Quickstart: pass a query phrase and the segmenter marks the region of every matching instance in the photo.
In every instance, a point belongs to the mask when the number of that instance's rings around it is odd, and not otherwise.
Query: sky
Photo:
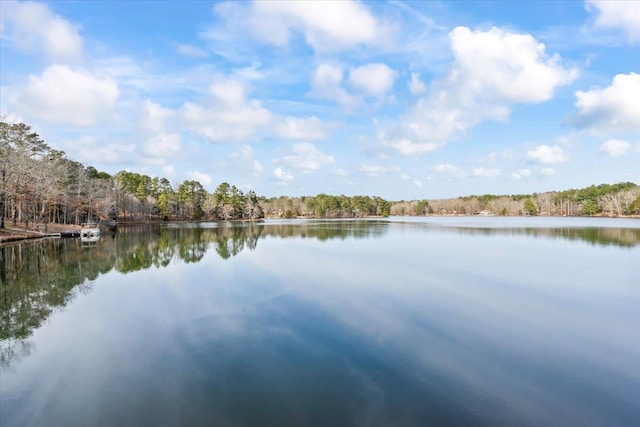
[[[640,183],[640,1],[399,1],[260,1],[256,2],[162,1],[77,1],[23,2],[0,0],[0,110],[6,120],[28,123],[53,148],[64,151],[68,157],[112,174],[122,170],[167,178],[174,184],[194,178],[210,191],[224,181],[265,196],[330,194],[377,195],[390,200],[432,199],[475,194],[521,194],[628,181]]]

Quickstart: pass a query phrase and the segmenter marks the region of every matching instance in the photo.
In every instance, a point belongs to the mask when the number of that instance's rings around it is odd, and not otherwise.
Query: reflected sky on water
[[[2,281],[2,364],[0,420],[3,426],[198,425],[372,425],[533,425],[636,425],[640,423],[640,333],[640,227],[632,220],[619,222],[620,227],[572,218],[550,219],[546,228],[541,218],[503,224],[497,218],[445,219],[422,218],[385,221],[267,221],[263,223],[203,224],[125,229],[88,249],[75,240],[50,240],[3,247],[0,274]]]

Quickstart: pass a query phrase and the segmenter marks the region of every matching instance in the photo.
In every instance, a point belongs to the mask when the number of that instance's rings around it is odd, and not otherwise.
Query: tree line
[[[640,188],[637,184],[630,182],[595,185],[579,189],[571,189],[563,191],[552,191],[541,193],[509,195],[474,195],[442,200],[429,200],[428,214],[461,215],[470,215],[482,213],[507,216],[528,215],[569,216],[615,216],[636,215],[640,214]],[[392,214],[398,213],[392,209]]]
[[[268,198],[257,196],[254,191],[244,192],[234,185],[223,182],[210,194],[198,180],[187,180],[175,185],[165,178],[124,171],[111,175],[67,158],[64,152],[50,148],[29,125],[0,120],[0,228],[4,228],[5,223],[37,226],[51,223],[72,224],[105,220],[123,222],[184,221],[218,220],[307,217],[320,218],[354,218],[370,216],[461,215],[489,214],[510,216],[521,215],[597,215],[616,216],[640,214],[640,188],[634,183],[603,184],[580,189],[525,195],[476,195],[440,200],[389,201],[377,196],[318,195],[295,197],[284,196]]]
[[[185,180],[174,188],[166,178],[151,177],[128,171],[122,171],[113,176],[113,180],[115,187],[115,197],[114,208],[121,221],[157,220],[219,220],[242,219],[258,219],[263,218],[264,214],[257,195],[253,190],[245,193],[234,185],[224,182],[219,185],[211,194],[196,180]]]
[[[348,218],[370,216],[379,216],[472,215],[533,216],[537,215],[554,216],[620,216],[640,214],[640,186],[631,182],[624,183],[593,185],[585,188],[529,194],[501,195],[490,194],[465,196],[447,199],[427,199],[391,202],[376,196],[336,196],[321,194],[314,196],[291,197],[283,196],[260,200],[267,217],[280,217]]]
[[[315,196],[290,197],[286,196],[275,197],[261,200],[265,211],[269,217],[287,218],[300,217],[325,218],[356,218],[370,216],[377,216],[388,217],[391,213],[392,203],[378,196],[348,196],[342,195],[336,196],[322,193]]]
[[[0,121],[0,228],[4,228],[6,222],[27,226],[53,223],[66,224],[77,224],[104,220],[130,222],[161,220],[203,220],[258,219],[264,216],[258,197],[253,191],[244,193],[234,185],[222,182],[213,193],[207,192],[199,181],[186,180],[178,185],[172,185],[168,179],[125,171],[111,175],[67,158],[64,152],[51,148],[26,124]]]

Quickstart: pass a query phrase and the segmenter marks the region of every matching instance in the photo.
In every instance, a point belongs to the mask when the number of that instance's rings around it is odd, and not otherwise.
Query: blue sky
[[[65,151],[69,157],[110,173],[125,170],[168,178],[174,183],[196,178],[211,191],[223,180],[262,195],[375,194],[392,200],[434,198],[486,193],[506,194],[538,192],[640,179],[640,1],[444,2],[431,1],[321,2],[96,1],[20,2],[2,0],[1,4],[0,109],[6,118],[30,124],[50,146]]]

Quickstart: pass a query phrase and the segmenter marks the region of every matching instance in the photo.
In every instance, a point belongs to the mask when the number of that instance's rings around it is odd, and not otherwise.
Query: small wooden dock
[[[44,238],[80,238],[80,229],[63,230],[54,232],[43,232],[32,230],[28,230],[10,227],[6,227],[3,231],[7,231],[4,233],[0,233],[0,244],[28,240]]]

